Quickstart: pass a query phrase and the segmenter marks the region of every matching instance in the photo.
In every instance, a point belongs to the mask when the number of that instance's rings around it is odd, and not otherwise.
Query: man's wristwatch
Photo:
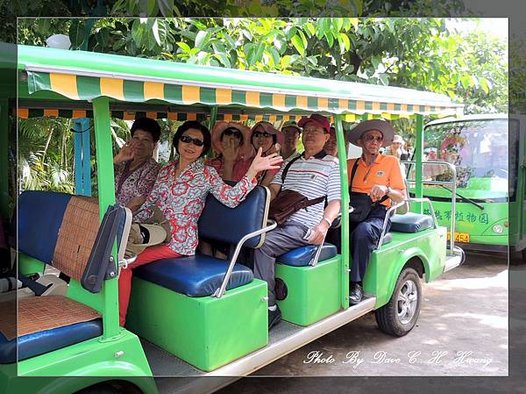
[[[323,220],[325,220],[329,226],[329,228],[332,224],[332,223],[328,218],[324,216],[322,219]]]
[[[392,191],[390,187],[388,186],[387,185],[387,190],[385,195],[388,196],[389,196],[389,195],[391,192]]]

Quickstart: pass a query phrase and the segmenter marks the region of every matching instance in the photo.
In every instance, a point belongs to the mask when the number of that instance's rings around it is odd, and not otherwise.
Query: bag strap
[[[349,186],[349,192],[352,193],[352,186],[353,180],[357,170],[359,158],[358,157],[355,161],[351,171],[351,176]],[[389,198],[387,195],[385,195],[379,200],[378,200],[371,205],[374,206],[378,205],[383,202]]]
[[[351,175],[349,187],[349,191],[352,192],[352,186],[353,180],[357,170],[359,158],[358,157],[355,161],[351,171]]]
[[[292,164],[301,157],[301,154],[297,156],[289,161],[285,167],[282,173],[281,180],[282,178],[282,187],[284,184],[284,182],[287,174]]]

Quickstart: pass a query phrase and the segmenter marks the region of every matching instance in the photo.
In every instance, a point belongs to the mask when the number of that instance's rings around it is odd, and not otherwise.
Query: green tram
[[[455,220],[455,241],[465,249],[496,251],[507,252],[510,244],[513,251],[522,252],[524,259],[526,246],[525,189],[525,120],[524,116],[509,116],[505,114],[479,114],[452,118],[450,117],[432,121],[425,126],[424,171],[424,196],[431,199],[439,225],[447,226],[453,216]],[[452,193],[456,193],[456,211],[452,211],[450,202]],[[455,167],[455,175],[449,167],[448,163]]]
[[[19,289],[18,312],[11,310],[11,319],[18,318],[18,333],[0,323],[0,385],[12,392],[38,392],[69,393],[101,383],[107,391],[118,387],[128,392],[132,386],[142,392],[210,392],[256,370],[373,310],[381,329],[392,336],[405,335],[415,326],[423,300],[421,280],[428,282],[462,263],[462,251],[446,241],[446,228],[438,225],[430,201],[422,197],[421,182],[410,202],[412,212],[394,215],[392,232],[383,234],[364,279],[364,290],[372,296],[349,308],[348,295],[349,282],[348,223],[349,199],[343,121],[380,117],[417,117],[417,179],[421,179],[424,115],[456,115],[463,106],[452,103],[448,97],[423,91],[209,67],[97,53],[24,46],[18,46],[18,102],[3,100],[23,117],[34,111],[46,116],[93,117],[98,189],[95,193],[89,184],[89,138],[87,132],[77,139],[77,195],[43,191],[23,191],[18,197],[18,275],[41,274],[49,264],[71,278],[62,294],[21,297]],[[299,252],[308,258],[278,259],[276,274],[286,285],[289,293],[279,304],[284,320],[269,332],[267,326],[266,282],[255,279],[249,269],[234,261],[215,260],[212,269],[201,264],[197,255],[192,275],[179,277],[179,284],[165,283],[147,275],[135,275],[126,329],[119,326],[117,277],[119,267],[127,263],[122,252],[130,222],[129,212],[115,204],[112,143],[109,124],[112,116],[131,117],[140,112],[154,117],[180,120],[199,119],[211,124],[218,120],[267,120],[277,123],[317,112],[332,117],[337,133],[342,189],[342,253],[337,255],[332,245],[310,246]],[[229,235],[234,243],[247,241],[248,246],[257,248],[265,232],[276,226],[267,220],[269,199],[266,187],[257,187],[238,208],[225,210],[211,197],[207,202],[198,230],[214,238]],[[194,280],[208,283],[208,293],[194,295],[179,289]],[[162,260],[146,266],[158,269],[161,277],[177,280],[177,266],[163,272]],[[152,379],[156,376],[214,376],[218,379]],[[57,378],[41,380],[25,379],[38,376]],[[221,214],[221,222],[208,217]],[[422,214],[427,205],[431,214]]]

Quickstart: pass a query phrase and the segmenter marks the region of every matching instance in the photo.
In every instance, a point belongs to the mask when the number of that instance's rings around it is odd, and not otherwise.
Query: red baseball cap
[[[308,117],[303,117],[299,120],[298,125],[298,126],[303,127],[309,122],[314,122],[324,129],[326,133],[329,133],[330,129],[330,123],[328,119],[324,116],[319,114],[312,114]]]

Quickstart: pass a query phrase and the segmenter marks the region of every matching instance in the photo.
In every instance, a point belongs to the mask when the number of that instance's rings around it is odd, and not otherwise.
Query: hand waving
[[[129,141],[127,141],[123,146],[119,152],[114,158],[114,163],[118,163],[120,162],[132,160],[134,158],[136,142],[133,140]]]
[[[250,179],[254,178],[257,173],[261,171],[269,170],[274,169],[279,169],[282,162],[283,162],[283,158],[276,153],[273,153],[262,158],[262,148],[260,147],[257,152],[248,171],[247,170],[247,175]]]
[[[226,161],[235,161],[237,158],[239,153],[240,147],[233,138],[224,138],[224,139],[221,144],[222,146],[222,153],[225,160]]]

